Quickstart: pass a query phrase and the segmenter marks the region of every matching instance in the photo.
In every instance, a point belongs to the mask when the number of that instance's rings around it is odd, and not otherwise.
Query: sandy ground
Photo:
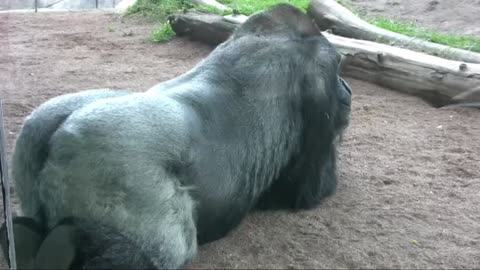
[[[464,109],[434,109],[421,100],[356,80],[348,79],[354,91],[352,123],[346,134],[340,157],[340,182],[337,194],[329,199],[318,209],[293,214],[281,211],[250,214],[239,228],[224,239],[202,247],[191,268],[426,268],[480,268],[480,170],[480,111]],[[146,40],[152,25],[144,20],[128,18],[123,22],[112,15],[97,11],[65,14],[0,14],[0,94],[4,103],[8,150],[10,156],[15,137],[25,116],[41,103],[54,96],[86,89],[105,87],[128,88],[143,91],[157,83],[176,76],[188,70],[210,52],[211,47],[179,38],[164,44],[154,44]]]

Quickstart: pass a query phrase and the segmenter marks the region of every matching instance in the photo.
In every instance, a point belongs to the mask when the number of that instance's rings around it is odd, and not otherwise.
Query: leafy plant
[[[160,27],[154,29],[151,35],[151,40],[155,42],[163,42],[167,41],[171,39],[175,36],[175,33],[168,22],[165,22],[167,23],[163,23]]]

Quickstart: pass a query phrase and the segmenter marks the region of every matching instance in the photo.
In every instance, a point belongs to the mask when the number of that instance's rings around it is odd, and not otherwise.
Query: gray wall
[[[95,8],[95,0],[38,0],[38,8],[66,9],[90,9]],[[34,7],[35,0],[0,0],[0,10],[17,9],[33,9]],[[113,8],[122,0],[98,0],[98,8]]]

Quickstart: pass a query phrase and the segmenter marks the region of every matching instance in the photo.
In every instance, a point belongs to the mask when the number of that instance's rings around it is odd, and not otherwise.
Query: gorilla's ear
[[[43,240],[45,233],[44,229],[31,218],[25,217],[15,217],[13,220],[13,227],[15,246],[16,260],[18,269],[35,269],[34,262],[35,255]],[[2,247],[5,258],[8,258],[7,235],[5,222],[0,230],[0,243]]]
[[[298,8],[290,4],[282,3],[283,4],[278,4],[269,9],[251,15],[248,20],[237,29],[234,35],[237,37],[249,34],[264,35],[279,34],[288,34],[300,36],[307,36],[322,35],[313,21],[308,15]]]
[[[348,61],[347,56],[344,55],[339,53],[338,55],[339,59],[338,64],[338,69],[337,73],[340,74],[342,74],[344,68],[347,62]]]
[[[69,269],[76,259],[77,253],[76,245],[75,245],[78,232],[75,226],[71,224],[63,224],[57,226],[46,236],[37,253],[35,259],[35,265],[36,269]]]

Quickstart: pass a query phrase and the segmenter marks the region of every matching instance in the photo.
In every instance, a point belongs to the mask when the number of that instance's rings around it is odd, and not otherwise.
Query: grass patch
[[[233,10],[221,10],[211,6],[201,5],[196,5],[195,8],[205,10],[216,14],[223,15],[229,15],[233,13]]]
[[[279,3],[289,3],[306,11],[309,4],[310,0],[216,0],[219,2],[231,8],[231,10],[222,11],[212,7],[195,5],[186,0],[138,0],[135,4],[128,9],[128,14],[138,13],[164,23],[168,16],[187,8],[198,8],[222,15],[232,14],[234,9],[245,15],[250,15],[258,11],[264,10]],[[480,38],[467,35],[459,35],[451,33],[442,33],[435,31],[417,27],[414,22],[403,22],[382,17],[374,18],[367,18],[358,14],[350,0],[337,0],[338,3],[351,10],[358,16],[372,24],[378,27],[408,36],[417,38],[457,48],[480,52]],[[159,41],[167,40],[175,35],[169,24],[164,24],[152,32],[152,40]]]
[[[154,29],[151,35],[151,40],[155,42],[163,42],[167,41],[171,39],[175,36],[175,33],[168,22],[165,22],[167,23],[163,23],[160,27]]]
[[[132,14],[137,13],[150,18],[157,20],[161,22],[165,22],[169,16],[178,12],[186,8],[192,8],[195,6],[186,0],[137,0],[133,5],[128,8],[127,14]]]
[[[403,22],[381,17],[376,18],[362,18],[365,20],[378,27],[408,36],[430,41],[431,42],[472,51],[480,52],[480,38],[464,35],[458,35],[450,33],[442,33],[435,31],[417,27],[414,22]],[[232,8],[238,10],[241,14],[250,15],[255,12],[262,10],[279,3],[289,3],[306,10],[310,1],[308,0],[291,0],[287,1],[283,0],[265,0],[261,1],[257,0],[220,0],[218,1]],[[352,3],[350,0],[337,0],[338,3],[347,8],[359,16]]]
[[[394,20],[387,18],[381,18],[375,18],[367,19],[368,22],[378,27],[408,36],[430,41],[431,42],[446,45],[452,47],[473,51],[480,52],[480,38],[474,36],[464,35],[458,35],[451,33],[442,33],[435,31],[418,27],[414,22],[402,22]]]
[[[281,3],[288,3],[300,8],[306,10],[310,1],[311,0],[216,0],[219,2],[233,9],[238,10],[242,14],[246,15],[250,15],[258,11],[264,10],[274,5]]]
[[[151,19],[158,21],[163,24],[153,30],[150,36],[150,40],[156,42],[163,42],[167,41],[171,39],[175,36],[175,33],[167,21],[168,17],[185,9],[196,7],[186,0],[137,0],[133,5],[128,8],[127,14],[139,14]]]

